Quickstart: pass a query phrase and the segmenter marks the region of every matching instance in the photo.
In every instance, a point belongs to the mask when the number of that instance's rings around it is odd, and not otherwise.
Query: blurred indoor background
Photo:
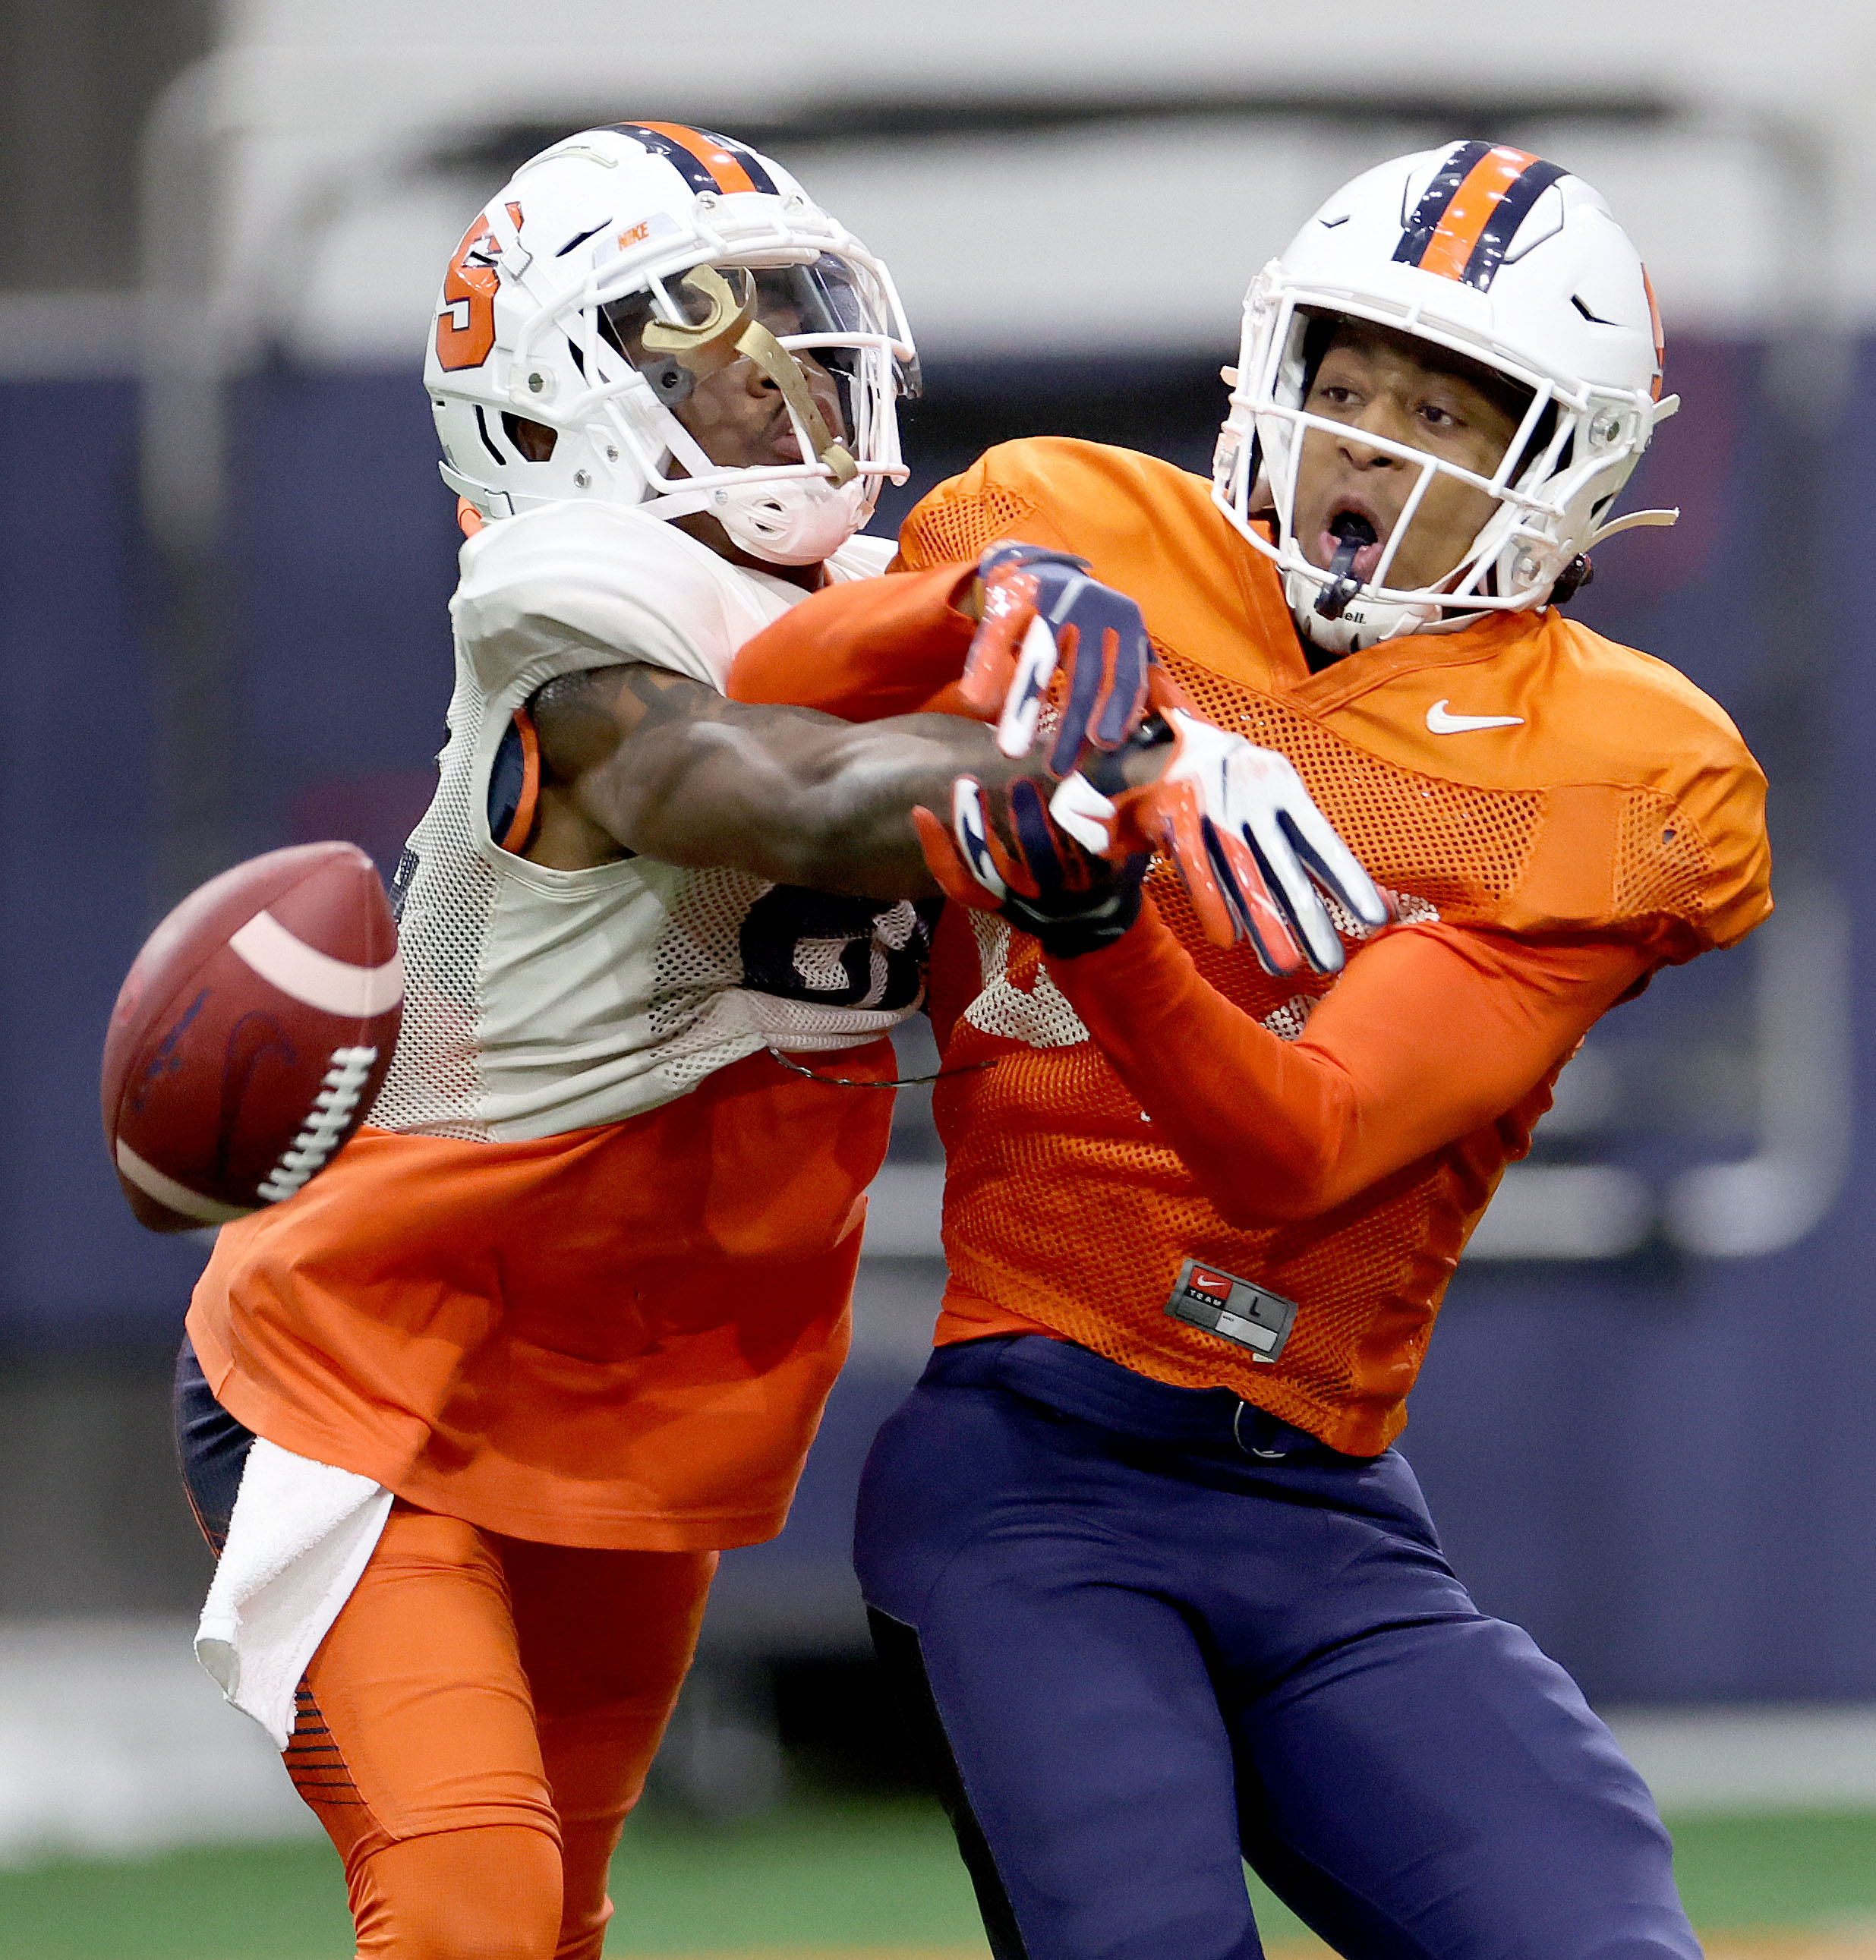
[[[1607,547],[1578,616],[1680,667],[1736,718],[1771,775],[1779,913],[1746,947],[1667,975],[1597,1030],[1464,1262],[1434,1342],[1404,1444],[1480,1603],[1527,1625],[1616,1720],[1677,1824],[1695,1917],[1717,1928],[1781,1927],[1848,1952],[1876,1920],[1875,1138],[1862,1090],[1876,1061],[1876,993],[1857,966],[1876,880],[1865,746],[1876,738],[1876,630],[1865,589],[1876,545],[1876,14],[1846,0],[1780,14],[1737,0],[1604,0],[1486,16],[1461,0],[1346,0],[1334,10],[1207,0],[956,0],[941,10],[610,0],[0,0],[0,643],[8,712],[0,774],[0,1039],[9,1061],[0,1173],[0,1956],[226,1960],[348,1952],[337,1877],[261,1740],[193,1669],[187,1639],[208,1565],[174,1482],[166,1382],[200,1248],[139,1231],[100,1149],[94,1087],[100,1032],[123,971],[154,919],[195,882],[237,858],[289,842],[349,836],[388,868],[426,795],[448,690],[455,529],[419,376],[443,260],[511,164],[572,126],[632,116],[702,123],[772,151],[893,266],[922,349],[928,391],[905,417],[913,477],[874,528],[994,440],[1048,431],[1122,441],[1206,469],[1246,280],[1337,182],[1399,151],[1475,134],[1539,150],[1600,187],[1648,262],[1667,328],[1667,386],[1683,397],[1624,502],[1680,506],[1681,522]],[[969,1899],[871,1673],[846,1548],[853,1485],[871,1433],[919,1368],[938,1288],[936,1144],[917,1094],[906,1096],[869,1232],[855,1350],[783,1538],[728,1561],[700,1663],[629,1859],[615,1950],[677,1955],[760,1947],[970,1948]]]

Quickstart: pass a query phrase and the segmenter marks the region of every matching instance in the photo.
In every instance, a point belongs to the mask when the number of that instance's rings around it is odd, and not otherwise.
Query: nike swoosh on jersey
[[[1514,716],[1480,716],[1448,713],[1448,700],[1444,698],[1428,708],[1425,723],[1430,732],[1440,734],[1522,725],[1524,718]]]

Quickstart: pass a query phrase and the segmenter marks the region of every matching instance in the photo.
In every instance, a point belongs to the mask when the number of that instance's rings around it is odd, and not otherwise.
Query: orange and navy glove
[[[1116,798],[1118,821],[1109,849],[1158,849],[1173,858],[1208,937],[1221,947],[1245,939],[1267,973],[1286,976],[1305,966],[1324,975],[1341,970],[1346,955],[1330,905],[1338,908],[1352,937],[1362,937],[1389,923],[1393,915],[1386,899],[1314,800],[1288,759],[1177,708],[1165,716],[1176,747],[1158,781]]]
[[[1026,778],[1016,779],[1001,796],[1000,822],[993,820],[986,791],[976,778],[966,775],[954,781],[949,827],[928,809],[916,807],[912,813],[928,867],[948,896],[975,909],[993,912],[1039,940],[1045,952],[1063,958],[1075,957],[1120,938],[1138,918],[1148,854],[1142,850],[1113,864],[1085,851],[1055,826],[1037,785]]]
[[[1320,974],[1339,971],[1346,958],[1332,904],[1351,937],[1364,937],[1393,919],[1389,902],[1319,809],[1288,759],[1176,708],[1144,724],[1129,747],[1174,746],[1156,781],[1126,788],[1120,758],[1102,758],[1059,786],[1049,807],[1056,825],[1086,852],[1114,858],[1158,850],[1174,863],[1209,940],[1225,947],[1245,940],[1266,973],[1287,977],[1306,966]]]
[[[1177,704],[1180,698],[1156,662],[1139,607],[1129,597],[1091,578],[1087,561],[1066,553],[1012,542],[992,546],[979,560],[981,615],[961,678],[926,705],[930,710],[966,714],[995,724],[1001,752],[1014,759],[1031,752],[1046,706],[1056,709],[1046,768],[1058,781],[1071,775],[1086,752],[1118,752],[1154,708]]]

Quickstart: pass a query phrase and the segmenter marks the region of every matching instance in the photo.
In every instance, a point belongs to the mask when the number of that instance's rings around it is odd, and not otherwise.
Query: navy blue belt
[[[1268,1461],[1300,1457],[1352,1462],[1308,1433],[1280,1421],[1225,1389],[1190,1389],[1158,1382],[1071,1343],[1041,1335],[991,1337],[940,1347],[933,1352],[919,1386],[993,1386],[1068,1416],[1132,1439],[1241,1459],[1247,1456]]]

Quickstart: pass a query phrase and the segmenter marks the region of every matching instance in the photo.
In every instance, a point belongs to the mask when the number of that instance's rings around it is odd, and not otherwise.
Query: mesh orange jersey
[[[1722,711],[1674,670],[1548,612],[1495,616],[1463,632],[1395,640],[1310,674],[1273,570],[1228,527],[1200,479],[1129,452],[1052,438],[1002,446],[924,500],[903,529],[900,565],[925,575],[817,596],[744,647],[731,692],[871,716],[919,705],[955,676],[971,629],[948,603],[983,547],[1002,537],[1070,549],[1140,603],[1160,656],[1204,714],[1291,757],[1319,803],[1379,881],[1403,895],[1406,924],[1355,950],[1341,979],[1270,980],[1246,951],[1205,943],[1175,876],[1156,866],[1143,923],[1113,949],[1048,966],[995,918],[951,909],[935,952],[932,1005],[949,1069],[936,1099],[948,1160],[944,1237],[951,1275],[939,1338],[1040,1327],[1169,1382],[1225,1386],[1349,1452],[1374,1452],[1396,1435],[1443,1289],[1507,1162],[1524,1153],[1556,1072],[1595,1017],[1653,969],[1738,940],[1769,911],[1763,776]],[[1299,1303],[1287,1344],[1273,1362],[1166,1312],[1188,1258]]]

